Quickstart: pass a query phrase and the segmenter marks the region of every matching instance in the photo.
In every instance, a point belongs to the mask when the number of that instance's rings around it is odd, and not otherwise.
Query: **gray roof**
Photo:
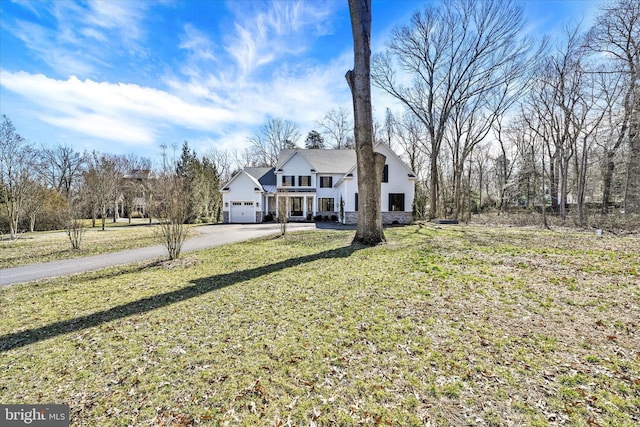
[[[264,186],[267,185],[276,185],[276,177],[274,168],[264,167],[245,167],[244,170],[249,174],[258,180],[259,183]]]
[[[336,174],[345,173],[351,169],[356,163],[356,155],[355,150],[349,149],[338,150],[332,149],[299,149],[295,150],[281,150],[276,167],[278,169],[296,152],[304,157],[318,173],[331,173]]]

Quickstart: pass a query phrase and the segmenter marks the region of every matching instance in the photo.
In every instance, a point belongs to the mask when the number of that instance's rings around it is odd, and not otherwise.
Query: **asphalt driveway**
[[[48,278],[64,276],[143,261],[148,261],[167,257],[166,249],[161,245],[87,257],[36,264],[4,269],[0,270],[0,286]],[[279,224],[268,223],[270,224],[217,224],[198,227],[199,235],[184,242],[183,253],[246,240],[259,237],[279,234]],[[290,223],[286,225],[288,231],[311,230],[317,227],[312,223]]]

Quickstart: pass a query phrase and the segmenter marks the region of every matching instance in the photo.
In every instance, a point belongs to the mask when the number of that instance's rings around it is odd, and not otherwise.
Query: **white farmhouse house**
[[[346,224],[355,224],[357,220],[358,198],[356,159],[355,150],[296,149],[281,151],[275,168],[244,168],[223,186],[223,223],[258,223],[270,217],[276,218],[278,203],[285,202],[287,216],[290,221],[302,221],[322,218],[339,221]],[[385,143],[378,143],[374,149],[387,157],[381,187],[381,208],[384,223],[408,224],[412,222],[412,213],[415,185],[415,175],[407,165]]]

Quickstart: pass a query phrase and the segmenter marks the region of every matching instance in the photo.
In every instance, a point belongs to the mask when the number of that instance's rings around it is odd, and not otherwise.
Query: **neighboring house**
[[[311,220],[321,215],[323,219],[332,218],[348,225],[357,223],[358,197],[356,159],[355,150],[295,149],[281,151],[276,168],[258,168],[248,167],[237,173],[223,188],[223,223],[260,223],[269,215],[275,218],[277,214],[277,206],[282,202],[286,203],[287,218],[291,221],[300,221]],[[381,187],[381,206],[383,222],[388,224],[393,223],[407,224],[412,222],[412,211],[416,176],[409,167],[385,144],[380,143],[375,146],[375,151],[386,155],[386,162]]]
[[[148,192],[146,186],[152,178],[151,171],[147,169],[143,170],[134,169],[124,174],[119,184],[118,195],[116,202],[116,218],[129,216],[129,209],[132,217],[144,217],[148,214],[147,209],[147,204]],[[113,216],[113,210],[109,208],[109,216]]]

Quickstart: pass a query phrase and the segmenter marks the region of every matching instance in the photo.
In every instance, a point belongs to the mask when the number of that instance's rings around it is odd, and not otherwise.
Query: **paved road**
[[[167,252],[163,245],[149,247],[87,257],[36,264],[0,270],[0,286],[48,278],[63,276],[115,266],[167,257]],[[217,224],[198,227],[199,235],[185,241],[182,253],[193,251],[279,233],[279,224]],[[288,231],[316,229],[314,223],[290,223],[286,226]]]

